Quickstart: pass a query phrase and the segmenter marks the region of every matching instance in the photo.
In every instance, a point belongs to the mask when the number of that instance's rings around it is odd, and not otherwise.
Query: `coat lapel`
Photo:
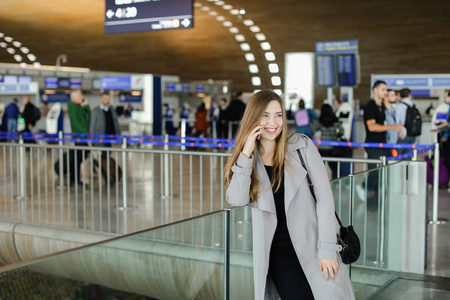
[[[307,171],[303,167],[297,152],[297,148],[301,150],[304,155],[304,150],[307,146],[301,137],[298,141],[292,144],[288,144],[288,155],[287,160],[288,164],[286,165],[284,174],[285,188],[285,209],[287,214],[289,206],[298,190],[301,185],[306,178]]]

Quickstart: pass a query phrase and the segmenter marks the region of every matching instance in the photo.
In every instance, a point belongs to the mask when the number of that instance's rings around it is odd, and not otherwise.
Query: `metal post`
[[[229,300],[230,298],[230,236],[231,238],[230,231],[231,213],[230,209],[225,209],[225,231],[224,252],[225,252],[224,263],[224,297],[225,300]]]
[[[60,131],[58,133],[58,145],[60,146],[59,149],[59,174],[60,188],[61,192],[63,189],[64,180],[63,163],[64,165],[63,158],[63,147],[62,149],[63,143],[63,133],[64,132]],[[68,161],[69,159],[69,153],[68,155]]]
[[[217,137],[217,121],[215,118],[212,122],[212,136],[215,140]]]
[[[169,221],[170,211],[169,203],[170,197],[170,186],[169,179],[170,181],[169,164],[169,154],[165,153],[164,156],[164,164],[163,168],[164,172],[164,193],[163,197],[165,210],[164,215],[165,221]],[[168,151],[169,149],[168,143],[169,141],[169,135],[165,133],[165,139],[164,150]]]
[[[439,185],[439,164],[440,160],[439,143],[434,144],[434,167],[433,188],[433,214],[431,224],[441,224],[445,223],[445,220],[439,220],[438,217],[438,207]]]
[[[232,121],[229,121],[228,124],[228,139],[232,140],[231,139],[233,138],[232,133]]]
[[[412,162],[413,161],[417,161],[418,159],[418,149],[414,149],[413,152]]]
[[[382,163],[381,174],[381,186],[379,183],[379,188],[381,188],[381,193],[380,216],[380,233],[379,254],[380,252],[379,261],[380,265],[384,265],[385,261],[384,245],[385,235],[385,208],[386,194],[386,190],[385,188],[387,183],[386,180],[386,171],[387,161],[385,156],[381,156]]]
[[[186,119],[182,119],[181,122],[181,144],[182,142],[181,150],[185,151],[184,150],[186,149],[185,145],[186,139],[185,140],[186,134]]]
[[[330,86],[328,89],[327,87],[327,100],[329,105],[333,106],[333,90]]]
[[[21,133],[19,136],[19,145],[20,143],[19,150],[19,170],[20,186],[18,200],[22,201],[26,200],[26,177],[25,156],[25,149],[24,145],[23,136]]]
[[[354,208],[354,201],[355,203],[354,197],[354,193],[355,185],[354,178],[353,174],[348,175],[348,176],[350,180],[350,215],[349,225],[353,225],[354,221],[354,212],[353,214]],[[351,273],[352,267],[353,266],[349,265],[349,275],[351,279]],[[342,181],[341,179],[340,181]]]
[[[127,145],[127,139],[123,137],[122,150],[123,148],[122,155],[122,171],[123,177],[122,181],[123,189],[123,202],[122,206],[118,206],[119,211],[120,210],[132,210],[133,208],[132,206],[128,206],[127,199],[128,190],[127,189],[127,151],[126,153]],[[127,232],[127,223],[126,221],[124,225],[125,227],[125,232]],[[115,177],[118,178],[118,172]]]

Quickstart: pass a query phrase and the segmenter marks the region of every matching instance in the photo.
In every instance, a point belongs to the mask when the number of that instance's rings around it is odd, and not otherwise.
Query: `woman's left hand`
[[[339,269],[337,259],[319,259],[320,271],[323,271],[324,273],[325,278],[328,282],[329,277],[329,273],[333,280],[335,279],[335,275],[337,275]]]

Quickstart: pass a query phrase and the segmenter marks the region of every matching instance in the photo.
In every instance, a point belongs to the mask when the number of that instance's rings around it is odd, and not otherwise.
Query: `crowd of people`
[[[233,137],[238,129],[239,122],[242,118],[246,105],[242,99],[242,92],[238,92],[234,98],[229,101],[225,98],[221,98],[218,103],[214,103],[210,96],[206,96],[200,104],[195,108],[195,120],[191,126],[192,119],[190,119],[191,113],[191,107],[185,102],[180,110],[180,119],[186,119],[186,135],[191,136],[206,137],[207,135],[212,136],[211,132],[215,128],[218,138],[228,138],[229,127],[230,121],[232,125],[231,130]],[[179,133],[179,127],[175,126],[174,118],[175,114],[175,109],[168,104],[164,104],[163,109],[163,114],[165,121],[165,130],[167,134],[172,135]]]

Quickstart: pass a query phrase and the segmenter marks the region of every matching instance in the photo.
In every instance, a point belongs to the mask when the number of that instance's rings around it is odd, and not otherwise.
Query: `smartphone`
[[[261,136],[261,135],[260,133],[257,137],[257,140],[260,140]],[[259,129],[259,131],[262,131],[262,129]]]

